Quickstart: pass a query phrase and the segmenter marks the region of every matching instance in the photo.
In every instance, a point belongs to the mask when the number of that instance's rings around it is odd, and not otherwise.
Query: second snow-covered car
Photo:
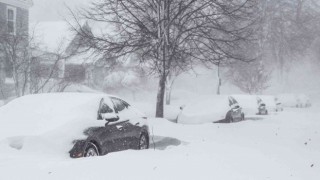
[[[48,94],[30,95],[19,98],[0,108],[0,141],[8,142],[9,147],[16,148],[21,151],[34,148],[34,150],[27,152],[38,152],[52,154],[57,151],[57,155],[69,152],[69,156],[74,158],[103,155],[112,152],[130,149],[147,149],[149,146],[149,130],[146,116],[119,97],[104,94],[72,93],[55,93],[53,94]]]
[[[257,97],[258,111],[258,113],[256,114],[261,115],[267,115],[268,114],[268,110],[266,104],[267,103],[264,103],[262,99],[259,97]]]
[[[177,123],[188,124],[197,124],[201,123],[220,122],[235,122],[239,121],[244,120],[244,114],[242,111],[242,109],[236,100],[232,96],[218,95],[214,95],[212,96],[206,96],[200,97],[193,101],[181,107],[181,110],[177,118]]]

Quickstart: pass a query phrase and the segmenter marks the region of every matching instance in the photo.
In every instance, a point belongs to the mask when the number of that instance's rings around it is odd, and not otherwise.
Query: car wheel
[[[87,146],[84,154],[84,157],[88,157],[99,156],[99,152],[97,146],[93,143],[89,142]]]
[[[138,145],[139,149],[139,150],[148,149],[149,147],[149,143],[148,136],[144,133],[142,134],[141,135],[139,139],[139,147]]]

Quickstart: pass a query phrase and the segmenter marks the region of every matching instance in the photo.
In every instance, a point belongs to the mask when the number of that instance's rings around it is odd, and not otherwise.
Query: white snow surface
[[[285,180],[318,180],[320,176],[320,104],[314,104],[311,108],[305,109],[287,108],[286,111],[265,116],[253,116],[242,122],[227,124],[215,124],[211,123],[192,125],[175,124],[163,119],[152,118],[148,120],[152,137],[150,149],[141,151],[130,150],[109,154],[105,156],[90,158],[70,159],[65,149],[70,146],[65,139],[73,134],[77,135],[78,127],[74,127],[74,123],[82,120],[55,115],[65,112],[74,112],[75,116],[96,117],[91,110],[95,112],[98,105],[92,101],[92,95],[88,95],[82,98],[78,98],[73,95],[69,95],[64,98],[54,100],[66,103],[62,106],[57,108],[55,103],[51,103],[49,98],[46,105],[35,103],[46,98],[46,95],[39,95],[37,99],[32,97],[33,104],[24,104],[18,99],[0,108],[0,179],[10,179],[14,180],[27,179],[39,179],[43,180],[50,179],[76,179],[80,180],[93,179],[105,179],[126,180],[130,179],[161,180],[193,179],[210,180],[214,179],[233,180],[258,180],[262,179]],[[40,119],[29,119],[25,112],[33,111],[32,113]],[[59,127],[67,127],[65,122],[71,122],[67,132]],[[22,129],[18,123],[24,122],[28,129]],[[68,102],[79,105],[75,110]],[[80,109],[87,106],[92,103],[91,109]],[[89,123],[102,123],[102,121],[93,120]],[[54,107],[58,111],[52,112],[50,107]],[[21,111],[19,107],[25,107],[25,110]],[[3,117],[10,114],[8,119]],[[19,108],[19,112],[14,110]]]
[[[0,147],[9,147],[33,154],[41,152],[45,156],[49,154],[56,156],[68,157],[68,152],[72,147],[72,140],[85,139],[83,131],[90,127],[103,126],[106,122],[97,120],[97,112],[101,98],[109,96],[105,94],[85,93],[57,93],[55,94],[48,94],[30,95],[19,98],[12,101],[0,109]]]

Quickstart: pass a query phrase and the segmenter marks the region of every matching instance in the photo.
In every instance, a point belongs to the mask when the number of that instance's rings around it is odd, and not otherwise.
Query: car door
[[[131,106],[128,103],[121,99],[117,98],[111,98],[113,102],[117,105],[119,105],[119,115],[124,122],[123,127],[124,149],[128,149],[132,148],[136,145],[138,144],[139,137],[142,130],[142,126],[146,124],[145,121],[147,120],[143,118],[141,114],[140,114]]]
[[[123,149],[123,130],[122,126],[126,122],[120,121],[120,117],[119,120],[114,122],[106,122],[105,127],[99,130],[101,131],[97,133],[97,137],[102,150],[106,153],[109,152],[119,151]],[[116,111],[113,103],[110,99],[109,97],[106,97],[101,99],[98,112],[98,119],[100,119],[101,114],[99,113],[115,113]]]
[[[106,151],[109,152],[113,152],[120,151],[124,149],[124,136],[123,138],[124,131],[123,124],[126,122],[116,122],[112,123],[106,123],[103,133],[101,135],[103,139],[104,137],[103,144],[103,145]]]
[[[134,130],[136,126],[133,124],[132,125],[132,120],[135,118],[133,114],[130,111],[130,105],[126,102],[119,98],[113,97],[111,97],[112,102],[114,103],[115,109],[119,116],[121,122],[124,122],[119,126],[121,126],[123,134],[121,134],[123,149],[129,149],[129,146],[132,140],[133,139],[131,139],[133,135],[132,133]]]

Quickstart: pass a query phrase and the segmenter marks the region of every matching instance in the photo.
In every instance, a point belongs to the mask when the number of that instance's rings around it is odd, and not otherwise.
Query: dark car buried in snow
[[[229,105],[231,108],[227,113],[225,119],[225,121],[230,122],[228,123],[235,122],[236,122],[244,120],[245,116],[243,112],[242,113],[242,109],[236,100],[231,96],[229,96]]]
[[[116,97],[108,96],[100,100],[99,108],[97,114],[97,120],[105,120],[106,122],[104,127],[91,127],[84,131],[84,133],[88,138],[84,140],[75,140],[73,148],[70,151],[70,157],[74,158],[104,155],[108,153],[118,151],[130,149],[135,149],[140,150],[149,148],[149,128],[145,122],[147,118],[145,117],[137,117],[138,112],[135,111],[128,103],[121,99]]]
[[[268,114],[268,110],[266,105],[267,104],[263,102],[263,100],[259,97],[257,97],[258,112],[257,114],[260,115],[267,115]]]
[[[149,145],[149,134],[148,121],[145,115],[139,111],[122,99],[118,97],[101,93],[51,93],[49,94],[28,95],[16,99],[4,106],[0,107],[0,136],[8,141],[19,138],[19,148],[22,152],[26,147],[33,148],[33,150],[27,152],[41,152],[41,154],[54,153],[59,156],[68,153],[70,157],[74,158],[103,155],[112,152],[130,149],[148,149]]]
[[[268,109],[267,111],[266,104],[265,103],[261,103],[260,105],[259,103],[258,110],[258,115],[267,115],[268,113]]]

